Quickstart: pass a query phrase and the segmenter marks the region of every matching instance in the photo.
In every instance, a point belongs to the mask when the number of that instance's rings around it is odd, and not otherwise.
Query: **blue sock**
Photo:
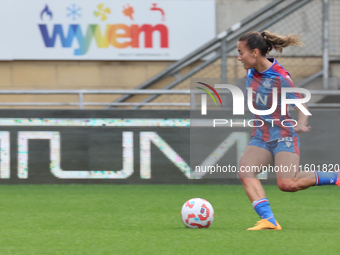
[[[316,177],[316,182],[315,186],[328,185],[335,185],[336,182],[338,177],[339,172],[330,172],[316,171],[314,172]]]
[[[276,226],[276,221],[274,217],[273,213],[270,207],[270,205],[267,198],[265,198],[255,201],[252,203],[253,207],[257,213],[262,219],[266,219]]]

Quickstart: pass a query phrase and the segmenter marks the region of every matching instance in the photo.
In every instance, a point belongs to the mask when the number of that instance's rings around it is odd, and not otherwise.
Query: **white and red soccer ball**
[[[191,228],[208,228],[211,224],[213,222],[214,216],[214,210],[212,206],[208,201],[201,198],[195,198],[188,200],[182,207],[181,212],[181,216],[182,220],[186,227]]]

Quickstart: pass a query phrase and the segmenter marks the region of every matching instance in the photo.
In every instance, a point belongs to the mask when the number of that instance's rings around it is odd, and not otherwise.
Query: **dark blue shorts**
[[[252,137],[252,138],[248,145],[256,146],[262,148],[263,148],[271,152],[271,154],[275,157],[276,154],[281,151],[285,151],[295,153],[299,156],[300,156],[300,145],[299,136],[295,136],[297,137],[283,137],[267,142],[266,142],[261,139],[254,137]]]

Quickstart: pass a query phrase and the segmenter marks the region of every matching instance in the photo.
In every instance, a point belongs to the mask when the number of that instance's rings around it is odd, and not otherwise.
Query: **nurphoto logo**
[[[287,115],[286,109],[288,104],[294,104],[306,115],[312,115],[302,104],[307,102],[311,99],[311,94],[308,90],[303,88],[289,87],[281,88],[281,115]],[[248,107],[251,112],[256,115],[268,115],[273,113],[277,109],[278,99],[278,94],[276,86],[272,88],[272,104],[270,109],[262,110],[255,109],[253,105],[253,93],[255,98],[256,103],[261,102],[266,106],[268,102],[268,95],[265,95],[262,97],[261,93],[254,92],[251,87],[247,87],[247,101]],[[244,115],[244,103],[245,101],[243,93],[241,89],[234,85],[228,84],[215,84],[215,88],[223,88],[228,89],[231,93],[233,100],[233,115]],[[201,115],[207,115],[207,99],[206,94],[201,94]],[[290,99],[286,97],[287,93],[296,93],[305,94],[305,98],[300,98]],[[213,91],[218,98],[222,107],[222,102],[220,97],[216,90],[211,86],[204,83],[196,82],[207,87]],[[212,98],[216,105],[216,101],[212,94],[208,90],[198,87],[197,88],[202,90],[206,92]]]
[[[247,125],[250,127],[262,127],[265,121],[271,123],[271,126],[280,125],[283,127],[295,126],[297,125],[297,121],[293,119],[281,118],[278,116],[287,116],[287,105],[291,104],[295,107],[299,108],[303,114],[308,115],[312,114],[305,108],[303,104],[308,102],[311,98],[311,94],[309,90],[303,88],[289,87],[281,87],[281,91],[278,93],[278,88],[274,86],[274,82],[270,79],[256,80],[251,80],[257,85],[247,87],[247,104],[250,112],[257,116],[266,116],[261,118],[246,120],[246,119],[235,121],[236,120],[218,119],[213,119],[213,127],[230,124],[230,126],[242,124],[243,128]],[[201,115],[207,115],[207,94],[211,97],[214,102],[215,106],[219,106],[215,97],[219,100],[221,106],[223,106],[221,98],[216,89],[227,89],[230,93],[232,97],[232,115],[245,115],[245,111],[244,107],[245,103],[245,98],[241,89],[235,85],[229,84],[215,84],[214,87],[202,82],[196,82],[205,87],[195,87],[206,92],[201,95]],[[281,106],[281,111],[278,110],[278,105]],[[302,98],[301,93],[306,96]],[[301,96],[296,96],[298,94]]]

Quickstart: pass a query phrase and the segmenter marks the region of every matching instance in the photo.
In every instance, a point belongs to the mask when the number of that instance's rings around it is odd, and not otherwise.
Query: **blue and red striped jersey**
[[[282,116],[281,113],[281,87],[295,87],[290,75],[274,58],[268,58],[268,60],[272,62],[272,65],[266,70],[262,72],[258,72],[253,68],[247,70],[247,88],[251,87],[253,91],[252,98],[254,108],[258,110],[266,110],[272,108],[272,98],[273,94],[272,91],[273,87],[277,87],[277,105],[276,109],[272,114],[266,115],[258,115],[254,114],[254,119],[259,119],[254,121],[252,125],[254,126],[252,135],[267,142],[283,137],[295,137],[299,135],[292,129],[295,122],[288,119],[292,119],[288,111],[288,104],[287,107],[286,115]],[[302,98],[301,93],[287,93],[286,97],[290,99],[295,99]],[[262,126],[262,122],[257,120],[261,120],[265,123]]]

